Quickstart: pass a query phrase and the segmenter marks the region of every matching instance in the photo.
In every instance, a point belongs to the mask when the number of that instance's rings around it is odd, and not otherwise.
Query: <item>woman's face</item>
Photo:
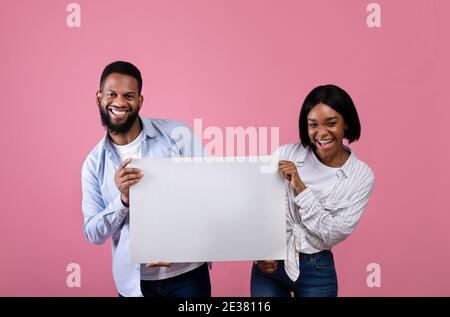
[[[343,146],[343,142],[346,126],[342,115],[337,112],[327,105],[320,103],[313,107],[307,116],[308,128],[308,134],[312,143],[316,146],[317,150],[316,153],[321,159],[326,161],[334,158],[341,153]]]

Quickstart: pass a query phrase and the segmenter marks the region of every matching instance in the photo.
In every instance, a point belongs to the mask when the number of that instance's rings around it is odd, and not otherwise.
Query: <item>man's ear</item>
[[[100,90],[99,89],[96,93],[96,102],[98,106],[100,106],[100,102],[101,100],[102,94]]]
[[[144,96],[141,94],[139,97],[139,111],[142,106],[144,101]]]

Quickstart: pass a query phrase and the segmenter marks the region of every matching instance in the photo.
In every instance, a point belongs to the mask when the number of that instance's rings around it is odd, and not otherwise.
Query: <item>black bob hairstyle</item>
[[[138,94],[141,95],[142,85],[142,79],[141,74],[138,68],[132,64],[128,62],[120,61],[115,62],[111,63],[105,67],[101,75],[100,82],[100,91],[103,87],[104,81],[109,75],[113,73],[117,73],[121,74],[128,75],[136,79],[138,84]]]
[[[361,132],[361,127],[358,115],[354,104],[350,96],[340,87],[333,85],[323,85],[315,88],[306,96],[301,109],[299,117],[299,133],[301,142],[304,147],[313,146],[308,134],[308,126],[307,117],[310,111],[317,105],[321,103],[326,105],[332,108],[342,116],[347,127],[344,136],[348,141],[350,143],[359,139]]]

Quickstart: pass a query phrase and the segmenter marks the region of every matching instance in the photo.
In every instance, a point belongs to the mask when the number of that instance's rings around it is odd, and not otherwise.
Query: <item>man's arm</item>
[[[90,166],[88,160],[83,164],[82,173],[82,207],[84,219],[84,232],[87,238],[91,243],[98,244],[102,244],[121,227],[122,224],[128,214],[129,210],[122,202],[120,192],[117,197],[106,206],[100,190],[100,184],[92,166]]]

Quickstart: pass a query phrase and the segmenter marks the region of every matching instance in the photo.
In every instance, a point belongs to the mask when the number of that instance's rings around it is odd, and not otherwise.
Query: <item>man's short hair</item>
[[[128,62],[122,61],[117,61],[112,63],[111,63],[105,67],[101,75],[100,82],[100,89],[102,89],[105,80],[110,74],[115,73],[123,74],[128,75],[136,79],[138,84],[138,92],[140,96],[142,88],[142,79],[141,74],[138,68],[132,64]]]

